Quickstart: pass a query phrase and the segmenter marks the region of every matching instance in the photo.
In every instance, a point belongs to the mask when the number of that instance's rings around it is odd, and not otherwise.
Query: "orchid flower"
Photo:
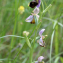
[[[34,16],[38,17],[36,18],[39,19],[39,14],[38,16],[39,10],[40,9],[36,7],[33,11],[34,12],[30,14],[33,14],[31,15],[27,18],[26,17],[26,22],[30,22],[32,25],[32,23],[35,24],[35,21]]]
[[[44,47],[44,43],[43,39],[42,34],[45,30],[46,29],[43,29],[39,31],[40,38],[39,43],[39,45]]]
[[[43,62],[41,61],[45,58],[42,56],[41,56],[37,59],[39,60],[34,63],[38,63]]]

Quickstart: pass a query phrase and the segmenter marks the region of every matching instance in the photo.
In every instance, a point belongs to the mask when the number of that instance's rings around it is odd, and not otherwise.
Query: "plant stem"
[[[37,28],[36,30],[33,43],[32,46],[32,48],[30,50],[30,58],[29,63],[32,63],[32,60],[34,48],[36,38],[37,32]]]
[[[55,36],[55,55],[59,54],[58,53],[58,23],[55,28],[55,33],[56,31]]]

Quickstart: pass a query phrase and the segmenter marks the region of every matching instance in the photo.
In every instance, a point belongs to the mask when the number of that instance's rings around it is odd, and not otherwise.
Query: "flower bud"
[[[24,35],[28,36],[29,34],[29,32],[25,31],[23,31],[23,35]]]

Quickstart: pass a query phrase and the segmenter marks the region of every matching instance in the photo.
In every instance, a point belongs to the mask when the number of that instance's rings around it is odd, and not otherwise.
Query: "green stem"
[[[15,34],[17,22],[18,14],[17,10],[18,11],[17,7],[18,5],[17,1],[15,0],[15,20],[13,32],[13,36]],[[10,46],[11,48],[9,49],[12,49],[14,45],[14,41],[13,43],[14,37],[12,37]]]
[[[59,44],[58,39],[58,23],[55,28],[55,55],[59,54],[58,53],[58,42]]]
[[[15,35],[17,22],[18,14],[17,10],[18,12],[18,4],[16,0],[15,1],[15,20],[13,32],[13,35]],[[6,63],[9,63],[9,59],[11,58],[11,51],[15,43],[16,42],[12,42],[14,41],[14,37],[11,38],[10,48],[10,52],[8,58],[8,62]]]
[[[36,38],[37,32],[37,28],[36,30],[33,43],[32,46],[32,48],[30,50],[30,58],[29,63],[32,63],[32,60],[34,48]]]

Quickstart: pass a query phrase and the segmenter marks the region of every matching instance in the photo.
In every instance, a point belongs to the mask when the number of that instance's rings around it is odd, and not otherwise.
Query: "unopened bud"
[[[45,35],[46,38],[48,35]]]
[[[29,32],[25,31],[23,31],[23,35],[24,35],[28,36],[29,34]]]

